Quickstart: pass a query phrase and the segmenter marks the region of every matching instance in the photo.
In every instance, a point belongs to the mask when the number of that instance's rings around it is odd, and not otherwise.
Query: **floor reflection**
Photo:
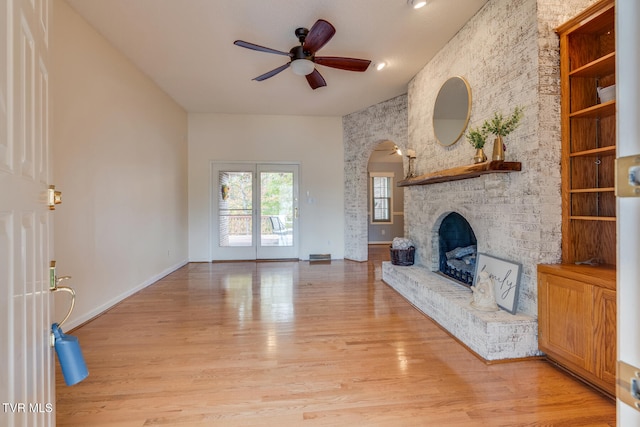
[[[253,317],[253,294],[252,290],[253,284],[253,273],[230,273],[222,278],[222,285],[225,292],[225,305],[229,308],[237,312],[237,317],[240,327],[244,327],[245,323],[251,321]]]
[[[270,268],[258,268],[256,272],[244,272],[230,273],[222,278],[222,284],[226,293],[225,306],[237,312],[237,317],[241,327],[247,322],[253,320],[255,315],[257,321],[279,323],[293,321],[295,315],[293,297],[293,269],[289,268],[276,269]],[[256,314],[253,309],[259,309]]]
[[[282,322],[291,322],[294,318],[293,289],[293,278],[292,269],[284,269],[273,271],[260,271],[260,308],[261,319],[277,323]]]

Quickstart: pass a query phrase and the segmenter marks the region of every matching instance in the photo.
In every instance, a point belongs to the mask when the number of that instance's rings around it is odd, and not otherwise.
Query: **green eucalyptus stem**
[[[483,128],[469,128],[469,132],[465,135],[468,141],[474,148],[478,149],[482,149],[486,142],[487,132],[485,132]]]
[[[519,123],[523,116],[523,107],[516,106],[511,116],[505,119],[502,113],[496,112],[493,118],[483,123],[482,130],[485,132],[504,137],[511,133],[518,127]]]

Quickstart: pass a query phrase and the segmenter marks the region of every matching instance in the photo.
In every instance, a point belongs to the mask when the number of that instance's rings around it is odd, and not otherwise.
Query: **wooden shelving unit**
[[[616,265],[616,221],[614,185],[614,163],[616,151],[616,101],[599,102],[597,88],[615,84],[615,40],[614,1],[605,0],[595,4],[577,17],[556,29],[560,37],[561,51],[562,171],[563,217],[562,230],[562,257],[564,264],[596,258],[606,265]]]
[[[562,177],[562,264],[538,266],[539,347],[548,357],[607,393],[615,395],[616,343],[616,223],[615,176],[614,165],[616,154],[616,100],[600,102],[596,88],[615,84],[615,0],[601,0],[556,30],[560,38],[562,151],[561,159]],[[588,266],[575,264],[586,260],[597,260],[597,265]]]

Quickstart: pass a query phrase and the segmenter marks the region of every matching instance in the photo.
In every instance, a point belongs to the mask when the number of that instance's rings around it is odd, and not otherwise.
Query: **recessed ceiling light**
[[[383,61],[376,64],[376,70],[379,71],[385,68],[387,64]]]
[[[418,9],[424,7],[427,3],[427,1],[425,0],[407,0],[408,4],[410,4],[414,9]]]

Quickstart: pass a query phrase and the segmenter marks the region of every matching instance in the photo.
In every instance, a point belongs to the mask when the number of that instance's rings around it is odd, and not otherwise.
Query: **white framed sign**
[[[516,314],[521,270],[521,265],[516,263],[498,258],[482,253],[478,253],[476,260],[476,269],[473,284],[475,286],[478,280],[479,273],[486,270],[494,284],[496,302],[498,306],[512,314]]]

